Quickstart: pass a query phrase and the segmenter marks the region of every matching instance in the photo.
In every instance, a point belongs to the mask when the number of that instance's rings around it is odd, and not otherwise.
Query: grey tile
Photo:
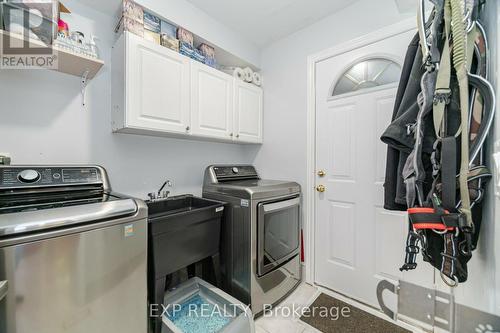
[[[305,328],[300,322],[291,318],[286,318],[279,316],[276,317],[262,318],[256,322],[256,327],[260,327],[269,333],[302,333]]]

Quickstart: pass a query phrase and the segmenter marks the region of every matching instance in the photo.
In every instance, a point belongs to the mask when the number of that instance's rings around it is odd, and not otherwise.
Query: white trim
[[[316,173],[315,175],[316,132],[315,77],[316,64],[321,61],[350,51],[412,30],[416,30],[416,21],[412,18],[397,23],[339,45],[309,56],[307,62],[307,164],[306,198],[305,203],[305,219],[303,227],[305,235],[305,247],[306,273],[305,282],[315,285],[315,278],[314,273],[315,264],[314,241],[315,237],[314,233],[315,227],[315,193]]]

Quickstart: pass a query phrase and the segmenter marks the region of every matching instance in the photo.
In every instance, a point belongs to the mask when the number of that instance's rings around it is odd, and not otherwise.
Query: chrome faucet
[[[160,198],[167,198],[170,193],[170,191],[163,191],[163,194],[162,191],[165,187],[166,186],[170,188],[172,187],[172,182],[170,180],[166,180],[162,185],[158,191],[158,193],[157,197]]]
[[[163,191],[165,187],[167,187],[171,188],[172,186],[172,181],[170,180],[166,180],[157,192],[157,193],[154,192],[148,193],[148,198],[149,196],[150,201],[156,201],[154,200],[165,199],[169,197],[170,191],[171,190]]]

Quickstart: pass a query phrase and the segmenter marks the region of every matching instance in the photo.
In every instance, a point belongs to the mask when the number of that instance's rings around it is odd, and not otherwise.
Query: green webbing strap
[[[440,62],[439,71],[437,76],[436,87],[433,110],[434,127],[437,139],[445,138],[443,119],[444,121],[445,110],[446,106],[449,102],[451,94],[450,84],[451,70],[451,59],[450,44],[451,12],[450,3],[446,0],[444,8],[444,18],[445,40]],[[473,29],[468,33],[467,40],[467,68],[470,70],[473,58],[475,42],[479,34],[478,28],[474,25]],[[462,131],[460,127],[454,137],[458,137]]]
[[[449,101],[451,94],[450,86],[451,68],[451,56],[449,43],[451,34],[450,30],[451,24],[451,9],[449,1],[445,1],[444,8],[445,41],[441,56],[441,60],[437,77],[435,94],[434,99],[433,114],[435,134],[438,139],[447,136],[444,132],[444,125],[443,121],[445,112],[445,108]]]
[[[467,179],[469,171],[469,131],[468,124],[469,102],[469,90],[467,60],[467,43],[466,28],[464,23],[463,6],[463,1],[457,0],[449,0],[451,5],[452,20],[453,24],[451,26],[453,37],[453,62],[457,75],[459,85],[460,95],[461,121],[461,158],[459,179],[460,187],[461,206],[460,210],[466,217],[468,227],[473,227],[471,208]]]

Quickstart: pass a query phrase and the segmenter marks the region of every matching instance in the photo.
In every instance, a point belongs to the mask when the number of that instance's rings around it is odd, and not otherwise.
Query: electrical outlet
[[[10,165],[11,161],[11,155],[8,153],[1,153],[0,151],[0,165]]]

